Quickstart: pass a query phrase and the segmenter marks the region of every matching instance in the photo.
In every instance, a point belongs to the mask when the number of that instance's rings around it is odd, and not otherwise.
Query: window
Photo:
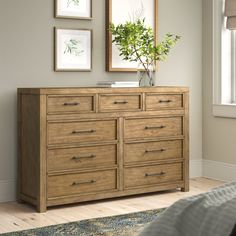
[[[235,54],[233,49],[234,49],[235,36],[234,31],[230,31],[225,28],[226,21],[225,16],[223,22],[222,26],[221,43],[221,103],[224,104],[229,104],[234,103],[235,99],[234,98],[234,68],[235,68],[234,63],[234,58]]]
[[[226,17],[224,17],[224,0],[213,0],[213,113],[215,116],[230,117],[236,117],[236,32],[226,29]]]

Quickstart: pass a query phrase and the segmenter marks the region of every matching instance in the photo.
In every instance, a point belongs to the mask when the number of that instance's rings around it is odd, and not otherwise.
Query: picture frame
[[[138,66],[136,62],[130,62],[123,60],[119,55],[119,51],[117,47],[112,42],[112,35],[109,29],[110,24],[113,23],[116,25],[121,23],[125,23],[128,20],[132,20],[132,15],[138,13],[136,12],[141,12],[139,7],[143,8],[142,10],[143,16],[150,27],[151,26],[153,28],[156,38],[157,36],[157,31],[158,21],[157,23],[158,15],[158,0],[106,0],[106,71],[111,72],[137,72],[137,68]],[[134,6],[138,7],[135,10]],[[122,11],[122,16],[121,14]]]
[[[92,29],[57,28],[55,26],[54,30],[55,46],[54,71],[92,71]]]
[[[55,18],[64,18],[73,19],[88,20],[92,20],[92,0],[55,0]]]

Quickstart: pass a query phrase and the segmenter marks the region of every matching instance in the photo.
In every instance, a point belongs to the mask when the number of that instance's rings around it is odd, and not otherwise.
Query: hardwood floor
[[[69,205],[61,207],[51,208],[45,213],[37,214],[34,208],[26,204],[19,204],[15,202],[3,203],[0,204],[0,233],[3,233],[28,229],[64,223],[86,219],[116,215],[152,209],[156,209],[170,206],[174,202],[182,198],[202,193],[207,191],[214,187],[221,185],[224,182],[202,178],[196,178],[190,180],[190,192],[171,191],[161,192],[163,193],[148,194],[124,198],[86,203],[73,205]]]

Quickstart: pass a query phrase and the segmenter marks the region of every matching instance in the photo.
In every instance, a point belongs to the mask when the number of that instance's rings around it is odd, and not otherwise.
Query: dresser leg
[[[26,203],[24,202],[26,201],[21,200],[23,199],[17,198],[17,203],[22,204]]]
[[[47,209],[46,205],[37,205],[37,211],[40,213],[44,213],[48,210]]]
[[[45,213],[47,210],[46,198],[42,197],[38,199],[36,207],[38,212],[41,213]]]
[[[185,186],[187,187],[181,188],[181,192],[189,192],[189,186]]]

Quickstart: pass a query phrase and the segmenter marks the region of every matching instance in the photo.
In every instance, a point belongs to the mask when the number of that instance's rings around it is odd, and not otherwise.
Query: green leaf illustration
[[[80,2],[80,0],[67,0],[67,8],[70,7],[71,4],[74,4],[74,6],[79,6]]]
[[[84,50],[81,50],[79,49],[80,43],[81,42],[75,39],[71,39],[69,40],[64,42],[65,44],[64,54],[69,54],[77,56],[81,56],[83,54]]]

